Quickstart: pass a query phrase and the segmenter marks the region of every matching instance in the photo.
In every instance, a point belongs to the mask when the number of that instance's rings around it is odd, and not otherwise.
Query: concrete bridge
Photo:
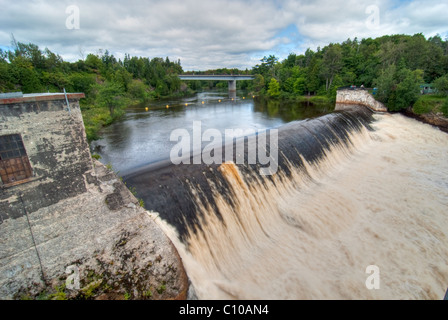
[[[229,93],[236,92],[236,81],[249,80],[253,80],[255,76],[249,75],[179,75],[180,80],[186,80],[207,81],[228,81],[229,87]]]

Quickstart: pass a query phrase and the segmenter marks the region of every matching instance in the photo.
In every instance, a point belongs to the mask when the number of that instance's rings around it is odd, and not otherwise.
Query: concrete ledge
[[[361,105],[367,107],[375,112],[388,112],[387,107],[383,104],[375,99],[367,90],[363,89],[342,89],[337,91],[336,106],[337,106],[336,110],[341,110],[341,108],[338,109],[338,105]]]
[[[53,100],[65,100],[66,98],[65,93],[46,93],[42,94],[25,94],[21,97],[6,98],[0,99],[0,105],[13,104],[17,103],[30,102],[50,101]],[[71,93],[66,95],[69,100],[73,99],[78,100],[85,97],[85,93]]]

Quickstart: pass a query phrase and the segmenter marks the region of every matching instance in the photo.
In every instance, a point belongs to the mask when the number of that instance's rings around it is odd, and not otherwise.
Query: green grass
[[[441,111],[445,117],[448,117],[448,98],[446,98],[444,103],[441,107]]]
[[[122,116],[126,112],[123,110],[116,110],[113,117],[110,114],[109,109],[105,108],[90,106],[86,106],[81,108],[84,124],[88,141],[90,142],[96,140],[100,138],[99,133],[101,129],[111,124]]]
[[[413,113],[420,115],[432,113],[438,113],[442,112],[446,118],[448,115],[448,98],[446,97],[434,95],[424,95],[419,97],[419,98],[416,102],[413,107]]]

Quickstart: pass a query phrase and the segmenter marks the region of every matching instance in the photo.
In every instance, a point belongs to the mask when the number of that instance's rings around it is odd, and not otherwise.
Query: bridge
[[[255,76],[249,75],[178,75],[181,80],[211,81],[228,81],[229,87],[229,93],[236,92],[236,81],[249,80],[253,80]]]

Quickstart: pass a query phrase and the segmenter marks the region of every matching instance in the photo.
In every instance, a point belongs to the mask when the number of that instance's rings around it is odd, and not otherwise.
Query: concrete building
[[[85,134],[82,117],[79,105],[79,99],[83,98],[85,94],[69,94],[66,101],[65,94],[35,94],[12,98],[0,99],[0,174],[1,178],[0,213],[0,221],[20,217],[24,215],[22,200],[26,202],[28,213],[32,213],[43,207],[49,206],[62,200],[86,192],[86,184],[91,179],[93,164]]]
[[[115,174],[97,161],[93,161],[88,146],[79,103],[85,94],[16,94],[0,95],[0,299],[34,298],[45,293],[57,292],[65,298],[106,299],[183,299],[187,297],[188,280],[180,258],[174,246],[155,221],[156,217],[139,206],[139,202]],[[73,286],[67,286],[68,280],[73,281]]]

